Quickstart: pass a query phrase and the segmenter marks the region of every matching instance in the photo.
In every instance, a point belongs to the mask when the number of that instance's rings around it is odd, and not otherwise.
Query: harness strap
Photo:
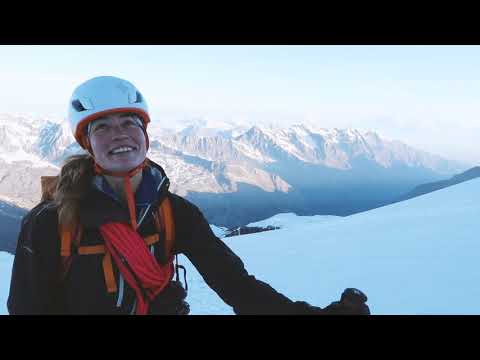
[[[82,255],[106,254],[106,249],[105,245],[95,245],[93,246],[84,246],[78,247],[78,255]],[[159,241],[159,237],[157,233],[153,235],[147,236],[144,240],[146,245],[149,246],[154,244]]]
[[[78,254],[81,255],[86,255],[101,254],[105,254],[106,252],[105,246],[103,245],[96,245],[94,246],[82,246],[78,248]]]
[[[108,293],[113,293],[117,292],[117,286],[113,270],[113,264],[112,259],[110,253],[106,249],[105,245],[97,245],[93,246],[84,246],[78,247],[78,255],[84,255],[105,254],[102,263],[105,281]],[[160,240],[158,234],[153,234],[155,235],[147,236],[144,240],[147,246],[152,245]]]

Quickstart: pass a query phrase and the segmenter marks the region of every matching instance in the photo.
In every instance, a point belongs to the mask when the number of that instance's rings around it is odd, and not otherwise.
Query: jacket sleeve
[[[23,218],[17,242],[16,252],[13,264],[9,295],[7,303],[8,310],[11,315],[40,314],[60,313],[58,305],[59,293],[60,249],[57,229],[56,212],[48,209],[49,203],[42,203],[34,208]]]
[[[208,286],[212,288],[222,299],[225,303],[231,306],[236,314],[240,315],[255,314],[322,314],[322,308],[312,306],[305,302],[295,302],[275,290],[266,283],[258,280],[247,272],[241,259],[223,242],[215,236],[203,215],[196,206],[182,199],[185,203],[176,226],[181,227],[180,231],[183,235],[177,251],[183,252],[201,274]]]

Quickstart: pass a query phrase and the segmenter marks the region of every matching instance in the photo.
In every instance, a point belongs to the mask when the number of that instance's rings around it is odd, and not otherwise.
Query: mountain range
[[[443,180],[466,169],[467,165],[445,159],[413,148],[399,141],[387,139],[374,132],[363,132],[353,129],[326,129],[316,126],[301,124],[284,127],[261,125],[248,126],[231,123],[212,124],[200,119],[176,129],[169,129],[154,122],[149,126],[150,146],[148,156],[164,168],[171,181],[171,191],[186,197],[200,207],[211,224],[228,227],[238,226],[270,217],[281,212],[292,212],[302,215],[346,215],[370,209],[397,198],[420,184]],[[53,175],[58,173],[61,165],[67,156],[83,151],[74,140],[66,122],[56,120],[33,118],[3,114],[0,118],[0,193],[15,204],[28,209],[34,206],[40,199],[40,175]]]

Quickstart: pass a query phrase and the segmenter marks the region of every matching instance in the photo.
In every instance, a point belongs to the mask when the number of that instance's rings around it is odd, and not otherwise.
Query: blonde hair
[[[89,154],[81,154],[68,157],[65,162],[58,177],[55,191],[53,199],[58,208],[59,223],[64,225],[78,222],[79,218],[79,210],[81,201],[85,196],[90,186],[92,178],[94,177],[94,162],[93,157]]]

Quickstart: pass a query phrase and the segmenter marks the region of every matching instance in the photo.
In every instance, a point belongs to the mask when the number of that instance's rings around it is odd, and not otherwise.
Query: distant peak
[[[264,129],[259,125],[253,125],[249,131],[249,132],[254,133],[262,133],[262,134],[264,133]]]
[[[379,139],[380,137],[378,133],[374,131],[370,130],[366,132],[365,131],[364,136],[368,136],[372,137],[377,138]]]
[[[293,123],[291,127],[295,128],[308,129],[307,125],[302,123]]]

